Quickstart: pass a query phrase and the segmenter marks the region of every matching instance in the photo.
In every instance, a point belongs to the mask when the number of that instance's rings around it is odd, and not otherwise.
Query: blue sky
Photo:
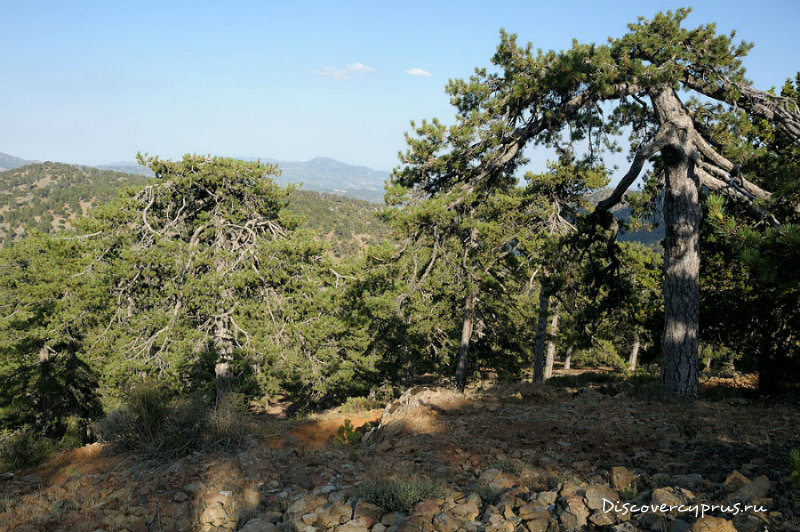
[[[447,122],[454,116],[443,89],[449,78],[468,77],[476,66],[489,66],[501,26],[542,49],[568,48],[573,37],[583,42],[605,42],[607,37],[624,34],[628,21],[686,4],[647,1],[585,2],[572,1],[436,2],[104,2],[3,2],[0,26],[0,151],[23,158],[93,164],[132,160],[138,150],[174,159],[187,152],[237,156],[261,156],[287,160],[306,160],[317,155],[388,171],[395,166],[411,119],[438,117]],[[736,29],[738,38],[756,43],[745,64],[757,88],[777,86],[800,69],[797,34],[800,21],[800,1],[770,0],[760,2],[710,1],[696,5],[687,25],[716,22],[721,33]]]

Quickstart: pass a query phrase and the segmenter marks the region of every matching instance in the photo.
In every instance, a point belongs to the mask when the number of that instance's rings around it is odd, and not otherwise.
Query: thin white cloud
[[[374,68],[359,62],[357,62],[347,66],[347,70],[355,72],[373,72]]]
[[[406,74],[413,76],[431,77],[432,75],[431,73],[423,69],[419,68],[412,68],[405,71]]]
[[[359,62],[348,64],[345,68],[325,66],[313,71],[314,74],[339,80],[349,79],[352,73],[361,74],[374,72],[374,68]]]
[[[326,66],[319,69],[313,71],[313,73],[320,76],[329,77],[335,79],[346,79],[349,77],[346,69],[337,68]]]

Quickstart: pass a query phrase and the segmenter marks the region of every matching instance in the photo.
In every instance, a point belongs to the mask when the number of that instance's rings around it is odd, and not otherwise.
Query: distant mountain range
[[[91,165],[94,167],[103,170],[108,170],[130,174],[149,177],[153,177],[153,173],[150,169],[135,162],[117,162],[119,163],[114,163],[102,165]]]
[[[36,162],[37,161],[30,161],[2,153],[0,153],[0,171],[9,170],[13,169],[29,164]]]
[[[303,162],[278,160],[267,158],[261,158],[262,162],[277,163],[282,175],[275,180],[282,185],[290,183],[303,183],[303,189],[340,194],[359,199],[378,202],[383,202],[384,194],[384,183],[389,179],[390,173],[386,171],[380,171],[361,166],[350,165],[327,157],[316,157],[308,161]],[[247,158],[243,160],[257,160],[254,158]]]
[[[317,157],[305,162],[279,160],[266,157],[235,157],[242,160],[249,161],[261,160],[261,162],[277,164],[282,173],[274,180],[281,185],[302,183],[302,189],[342,195],[353,198],[382,203],[384,195],[384,182],[389,179],[390,172],[374,170],[363,166],[350,165],[328,157]],[[149,169],[133,162],[121,162],[105,165],[98,165],[97,168],[142,175],[153,176]]]
[[[277,164],[282,174],[274,180],[281,185],[302,183],[302,189],[343,195],[353,198],[382,203],[384,195],[384,182],[389,179],[390,172],[374,170],[363,166],[350,165],[328,157],[317,157],[305,162],[279,160],[266,157],[235,157],[242,160],[251,161],[262,160],[260,161]],[[151,177],[153,172],[131,160],[117,163],[98,165],[81,165],[106,170]],[[0,171],[13,169],[35,162],[0,153]]]

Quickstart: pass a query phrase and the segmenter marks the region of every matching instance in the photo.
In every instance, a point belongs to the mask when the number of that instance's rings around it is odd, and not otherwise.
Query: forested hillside
[[[125,187],[140,187],[148,180],[141,176],[60,163],[45,162],[26,165],[0,173],[0,241],[4,247],[34,230],[45,233],[51,233],[71,226],[71,221],[77,217],[86,215],[93,207],[116,198]]]
[[[314,231],[331,246],[331,250],[339,257],[356,254],[360,250],[392,240],[390,228],[379,216],[384,207],[371,201],[349,198],[344,196],[297,189],[289,198],[288,209],[305,219],[302,225]]]
[[[33,231],[53,234],[60,230],[71,228],[76,217],[87,215],[91,209],[114,200],[128,188],[140,188],[150,180],[141,174],[130,174],[81,166],[48,162],[31,164],[0,173],[0,242],[4,248]],[[331,252],[340,257],[357,252],[368,245],[386,241],[389,237],[388,227],[378,216],[381,207],[375,203],[335,195],[296,189],[289,198],[288,209],[303,218],[302,227],[307,227],[318,233],[320,238],[331,244]]]

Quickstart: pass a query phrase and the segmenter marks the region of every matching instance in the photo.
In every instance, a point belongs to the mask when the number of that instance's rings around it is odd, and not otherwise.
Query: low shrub
[[[13,430],[3,429],[0,433],[0,469],[19,470],[35,466],[46,460],[56,450],[53,442],[29,426],[25,426],[21,429]]]
[[[442,496],[444,490],[440,485],[424,481],[406,481],[385,480],[381,481],[373,481],[363,482],[355,488],[355,495],[360,498],[378,506],[389,512],[398,511],[409,513],[417,503],[427,499],[434,499]]]
[[[490,468],[498,470],[502,472],[507,473],[514,475],[520,475],[525,467],[525,464],[520,460],[508,459],[504,459],[496,462],[489,466]]]
[[[334,442],[337,447],[343,447],[358,444],[363,437],[364,433],[353,427],[352,423],[349,419],[345,419],[344,423],[338,428]]]
[[[349,397],[339,408],[340,412],[344,414],[367,412],[371,410],[382,408],[385,406],[385,402],[365,397]]]
[[[561,388],[571,387],[574,388],[580,388],[605,384],[611,384],[620,382],[624,379],[624,375],[619,372],[610,372],[606,371],[602,372],[586,371],[585,372],[576,374],[570,374],[554,376],[547,381],[549,385]]]
[[[627,362],[617,351],[613,343],[609,341],[600,339],[596,344],[587,349],[581,350],[574,354],[573,359],[573,364],[580,366],[592,367],[605,366],[611,366],[620,370],[627,367]]]
[[[125,449],[158,458],[173,458],[195,451],[238,445],[248,433],[246,421],[247,412],[243,400],[233,393],[215,407],[210,407],[201,397],[172,397],[159,387],[146,385],[132,390],[124,404],[109,413],[99,424],[98,431],[102,440],[114,443]]]

